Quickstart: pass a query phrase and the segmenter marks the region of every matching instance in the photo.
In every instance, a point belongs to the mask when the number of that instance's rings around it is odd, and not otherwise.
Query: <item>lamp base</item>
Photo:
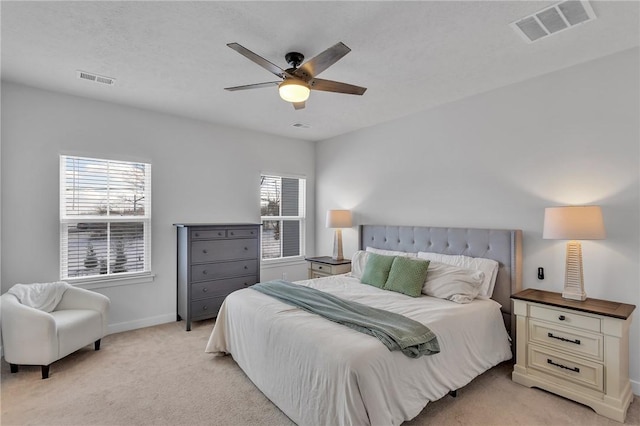
[[[580,241],[570,241],[567,243],[566,256],[566,266],[564,290],[563,289],[562,297],[566,299],[582,301],[587,298],[584,288],[583,279],[582,253]]]
[[[336,229],[334,235],[334,243],[332,259],[335,260],[340,261],[344,259],[343,255],[342,242],[342,234],[341,229]]]

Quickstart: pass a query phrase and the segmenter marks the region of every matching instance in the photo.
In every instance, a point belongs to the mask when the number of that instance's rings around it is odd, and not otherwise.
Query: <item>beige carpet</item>
[[[21,367],[18,374],[10,374],[8,365],[3,359],[1,371],[1,425],[8,425],[267,425],[292,425],[291,421],[258,391],[230,357],[215,358],[203,351],[213,325],[212,321],[195,322],[191,333],[184,332],[184,322],[167,324],[108,336],[102,341],[102,349],[96,353],[90,346],[53,364],[49,379],[41,380],[39,367]],[[427,406],[420,415],[406,425],[616,425],[620,424],[595,414],[590,408],[539,390],[526,388],[510,381],[511,365],[505,363],[487,372],[459,391],[457,399],[447,396]],[[637,396],[629,409],[626,424],[640,425],[640,402]]]

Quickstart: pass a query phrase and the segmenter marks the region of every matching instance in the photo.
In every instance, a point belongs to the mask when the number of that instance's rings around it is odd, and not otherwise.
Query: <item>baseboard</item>
[[[636,396],[640,397],[640,381],[630,380],[633,394]]]
[[[147,327],[163,324],[174,321],[176,321],[176,314],[174,313],[139,319],[134,321],[122,322],[108,325],[109,334],[117,333]]]

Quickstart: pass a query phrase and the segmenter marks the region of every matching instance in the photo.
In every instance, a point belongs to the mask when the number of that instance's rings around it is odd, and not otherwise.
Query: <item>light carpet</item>
[[[184,331],[184,322],[171,323],[107,336],[103,339],[101,350],[96,352],[89,346],[51,365],[50,379],[41,380],[40,367],[21,366],[19,374],[11,374],[7,363],[3,359],[1,371],[1,425],[293,425],[291,421],[258,390],[230,357],[214,357],[203,352],[213,325],[213,320],[193,323],[191,332]],[[420,415],[405,425],[617,425],[621,424],[598,415],[589,408],[541,390],[527,388],[510,381],[511,364],[504,363],[480,376],[459,391],[456,398],[448,396],[427,405]],[[626,424],[640,425],[640,400],[636,396],[628,412]]]

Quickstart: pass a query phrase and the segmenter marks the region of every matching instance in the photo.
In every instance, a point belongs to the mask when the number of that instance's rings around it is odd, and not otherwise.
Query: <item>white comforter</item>
[[[399,352],[391,352],[377,339],[286,304],[249,288],[231,293],[222,305],[205,351],[217,354],[230,354],[256,386],[293,421],[301,425],[397,425],[416,416],[428,402],[436,400],[468,383],[478,375],[501,362],[511,358],[510,346],[498,304],[491,300],[477,299],[465,305],[426,296],[414,298],[362,284],[357,279],[343,275],[297,282],[351,300],[404,315],[427,325],[437,336],[442,351],[438,354],[412,359]]]

